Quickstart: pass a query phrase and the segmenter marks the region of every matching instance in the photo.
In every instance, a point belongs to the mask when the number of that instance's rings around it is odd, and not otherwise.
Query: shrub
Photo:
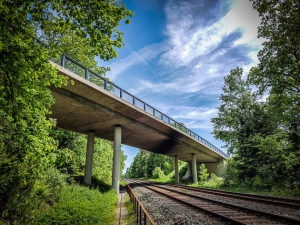
[[[159,168],[161,167],[156,167],[153,172],[153,174],[152,172],[153,178],[158,179],[159,178],[163,178],[165,176],[164,172]]]
[[[205,181],[207,181],[207,179],[209,175],[207,172],[207,169],[203,163],[200,165],[199,174],[199,182],[202,183]]]
[[[97,190],[92,190],[87,187],[83,187],[76,185],[72,185],[67,187],[62,191],[59,202],[48,210],[49,211],[43,213],[39,216],[34,224],[52,225],[53,224],[68,225],[73,224],[71,225],[100,224],[108,224],[112,222],[115,218],[114,210],[116,206],[117,202],[117,196],[113,190],[105,193],[101,193]]]
[[[209,180],[202,185],[204,187],[215,188],[219,188],[223,183],[223,179],[212,173],[211,174]]]

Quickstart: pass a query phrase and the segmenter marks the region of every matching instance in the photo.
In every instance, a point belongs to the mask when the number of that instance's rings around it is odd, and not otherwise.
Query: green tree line
[[[220,98],[221,104],[218,110],[218,116],[211,120],[214,126],[214,136],[225,143],[231,156],[227,170],[225,183],[229,185],[237,185],[260,189],[270,189],[275,188],[293,190],[299,194],[300,182],[300,104],[300,38],[299,34],[300,22],[300,2],[293,0],[280,1],[262,0],[251,0],[253,8],[258,11],[262,23],[258,28],[258,37],[264,38],[263,48],[258,53],[259,64],[251,69],[249,74],[244,74],[243,69],[239,67],[232,69],[229,75],[224,80],[223,93]]]
[[[81,176],[83,171],[84,153],[86,147],[85,136],[55,129],[55,118],[51,118],[51,106],[55,101],[49,89],[50,85],[58,87],[68,84],[66,78],[57,74],[57,69],[50,64],[49,59],[58,60],[61,54],[66,54],[98,73],[104,74],[109,68],[97,67],[96,56],[105,61],[118,56],[114,48],[123,46],[122,32],[117,29],[122,21],[133,15],[122,2],[112,0],[104,1],[89,0],[81,1],[27,0],[2,0],[0,4],[0,224],[52,224],[55,213],[51,214],[52,207],[58,207],[61,211],[54,211],[59,219],[67,224],[107,224],[111,216],[106,217],[105,209],[94,218],[93,211],[87,201],[99,201],[106,205],[111,210],[117,200],[115,194],[111,195],[111,200],[101,201],[104,197],[99,191],[89,192],[88,188],[79,187],[75,185],[71,176]],[[95,149],[94,176],[104,182],[111,182],[108,162],[112,157],[111,143],[103,140],[96,140]],[[82,219],[73,222],[70,215],[74,214],[81,201],[83,211],[77,215]],[[66,210],[65,205],[70,205]],[[98,196],[93,199],[92,195]],[[73,194],[73,198],[68,197]]]
[[[164,173],[165,175],[170,173],[173,171],[174,167],[174,159],[166,156],[143,150],[140,149],[129,168],[127,168],[127,170],[125,174],[125,177],[132,178],[141,178],[143,177],[148,178],[153,177],[153,173],[155,169],[155,168],[159,167]]]

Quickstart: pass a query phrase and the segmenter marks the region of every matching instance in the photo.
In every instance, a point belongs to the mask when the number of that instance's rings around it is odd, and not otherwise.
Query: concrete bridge
[[[52,93],[56,101],[52,108],[52,113],[51,117],[56,119],[58,127],[68,130],[89,135],[88,136],[85,173],[84,179],[85,183],[91,183],[92,168],[94,141],[94,137],[106,139],[114,142],[113,188],[119,193],[120,159],[121,144],[125,144],[138,148],[172,157],[175,159],[175,182],[179,183],[178,166],[178,159],[189,163],[194,182],[197,182],[197,165],[204,162],[209,171],[219,175],[225,164],[227,155],[201,137],[166,115],[112,83],[101,77],[77,62],[68,57],[63,56],[60,65],[53,63],[53,65],[59,68],[59,74],[69,77],[69,84],[60,88],[51,87]]]

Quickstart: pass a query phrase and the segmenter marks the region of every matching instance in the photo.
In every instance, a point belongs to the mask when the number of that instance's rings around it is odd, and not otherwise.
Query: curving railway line
[[[159,214],[163,217],[166,216],[154,211],[158,208],[157,203],[151,204],[149,191],[157,194],[162,197],[157,197],[161,203],[160,207],[172,208],[172,213],[168,217],[172,216],[173,212],[175,218],[178,214],[182,214],[180,222],[173,224],[205,224],[200,220],[206,216],[202,215],[199,218],[199,223],[195,222],[189,222],[188,220],[197,215],[202,214],[209,215],[210,221],[212,221],[206,224],[296,224],[300,225],[300,201],[291,199],[269,197],[263,196],[244,194],[240,194],[223,191],[218,191],[202,188],[196,188],[179,185],[168,185],[151,182],[135,180],[127,180],[128,185],[131,186],[133,191],[140,192],[139,195],[142,203],[146,209],[152,211],[149,213],[155,221],[155,217],[159,222],[160,218],[155,214]],[[180,203],[180,206],[190,207],[192,209],[186,210],[193,215],[186,215],[186,213],[181,213],[185,210],[179,209],[178,205],[171,204],[167,207],[166,204],[170,199]],[[143,192],[148,193],[147,197],[145,199]],[[175,211],[177,207],[179,211]],[[158,222],[156,224],[164,224]]]

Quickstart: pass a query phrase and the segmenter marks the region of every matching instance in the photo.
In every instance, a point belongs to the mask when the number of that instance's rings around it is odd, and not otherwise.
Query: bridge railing
[[[133,205],[133,211],[135,212],[136,216],[136,224],[145,225],[149,224],[150,223],[152,225],[156,225],[156,224],[151,217],[142,204],[129,185],[127,184],[126,186],[127,192]]]
[[[75,60],[71,58],[66,55],[62,55],[60,63],[61,66],[96,84],[101,87],[117,96],[126,101],[141,109],[168,124],[173,126],[178,129],[187,134],[216,152],[227,158],[228,156],[218,148],[203,138],[187,128],[183,124],[176,121],[171,118],[153,107],[149,105],[140,99],[129,93],[100,75],[87,68],[83,65]]]

